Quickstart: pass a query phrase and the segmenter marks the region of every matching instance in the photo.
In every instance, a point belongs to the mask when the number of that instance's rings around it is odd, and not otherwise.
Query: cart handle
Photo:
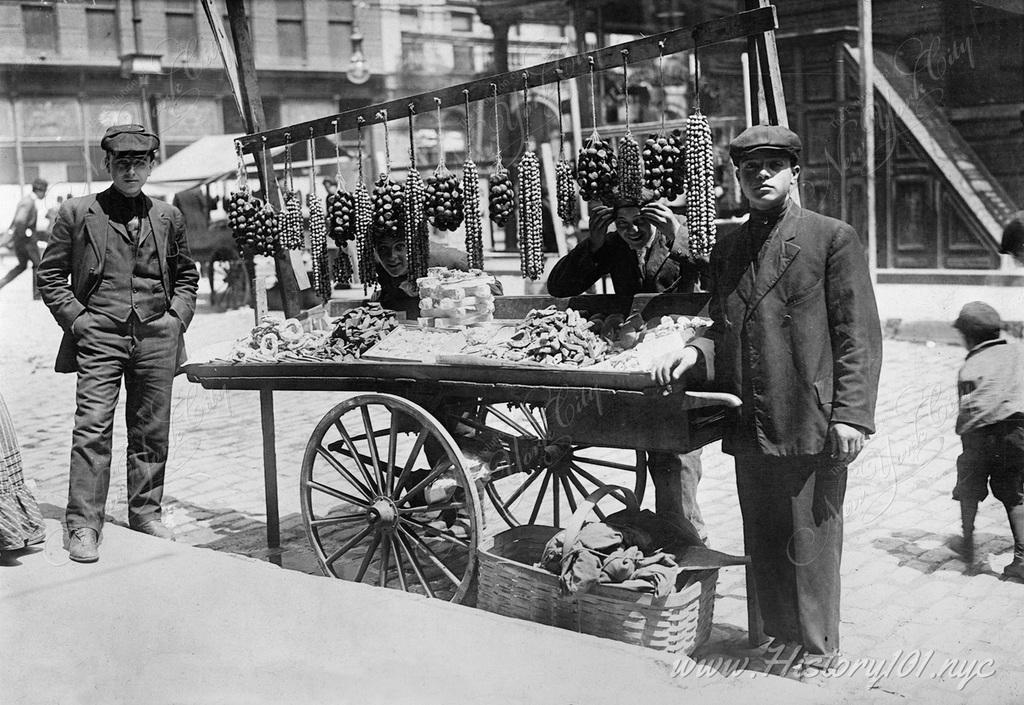
[[[734,394],[723,392],[687,390],[682,383],[676,383],[663,386],[644,387],[643,393],[655,396],[668,396],[680,392],[690,398],[710,402],[702,406],[710,406],[719,405],[731,408],[737,408],[742,406],[742,400]]]

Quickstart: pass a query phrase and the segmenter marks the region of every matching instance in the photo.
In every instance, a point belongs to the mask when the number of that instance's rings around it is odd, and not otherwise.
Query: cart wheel
[[[465,470],[466,464],[451,435],[418,405],[390,394],[364,394],[344,401],[329,411],[317,425],[306,447],[300,475],[300,498],[306,534],[325,575],[394,588],[457,602],[465,597],[474,569],[481,516],[475,483]]]
[[[225,310],[239,308],[249,305],[250,299],[251,286],[244,259],[237,257],[225,256],[211,260],[209,267],[209,277],[211,306]]]
[[[481,456],[489,467],[491,476],[484,488],[497,513],[511,526],[541,522],[559,526],[575,511],[582,500],[603,484],[629,485],[629,480],[621,475],[625,471],[633,474],[632,484],[638,501],[642,501],[647,479],[646,452],[639,450],[625,450],[574,444],[571,440],[553,437],[549,432],[543,408],[522,403],[504,404],[481,403],[455,420],[460,437],[469,436],[462,446],[465,452]],[[617,497],[608,495],[594,509],[600,519],[625,507]]]

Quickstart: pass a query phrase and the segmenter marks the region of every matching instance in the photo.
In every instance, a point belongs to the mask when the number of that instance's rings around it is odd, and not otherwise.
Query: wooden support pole
[[[866,212],[865,216],[869,269],[872,281],[876,283],[878,264],[875,177],[875,136],[874,79],[872,19],[872,0],[859,0],[859,23],[861,60],[860,65],[860,80],[862,97],[862,126],[864,134],[865,204]]]
[[[226,0],[227,7],[237,61],[241,99],[246,130],[250,135],[261,132],[265,127],[265,118],[257,80],[252,40],[249,30],[244,0]],[[285,316],[289,318],[297,316],[301,310],[301,300],[295,273],[292,267],[291,259],[287,253],[275,255],[275,267]],[[269,152],[270,145],[256,138],[249,152],[255,154],[256,167],[265,197],[269,203],[279,211],[283,205]],[[227,67],[229,74],[236,67]]]
[[[762,35],[778,26],[774,7],[768,5],[749,11],[743,12],[690,27],[682,28],[505,73],[484,77],[443,89],[392,100],[257,134],[249,134],[240,139],[245,152],[249,153],[303,139],[333,135],[336,130],[346,131],[355,129],[359,117],[371,124],[379,112],[385,110],[391,119],[403,118],[408,115],[410,103],[417,114],[423,114],[436,109],[438,99],[443,107],[460,107],[465,103],[467,91],[472,101],[493,99],[492,85],[496,86],[498,95],[517,93],[523,87],[523,74],[527,73],[529,85],[534,86],[554,83],[560,77],[564,80],[589,74],[591,57],[596,71],[621,68],[622,51],[628,49],[631,63],[655,59],[662,53],[658,43],[664,42],[664,55],[720,43],[750,35]],[[240,56],[239,61],[245,67],[244,57]]]

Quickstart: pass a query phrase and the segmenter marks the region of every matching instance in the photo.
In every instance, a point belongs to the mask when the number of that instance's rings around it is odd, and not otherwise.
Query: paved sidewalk
[[[965,351],[957,347],[887,340],[877,420],[879,431],[850,472],[843,572],[843,661],[839,662],[839,676],[819,684],[799,686],[822,700],[931,702],[935,704],[1019,702],[1024,694],[1024,584],[1000,579],[1001,568],[1010,561],[1011,541],[1002,505],[989,498],[981,507],[977,525],[978,554],[986,559],[983,572],[969,577],[947,542],[958,533],[958,509],[950,497],[959,440],[952,430],[956,412],[955,377]],[[266,558],[258,395],[254,392],[207,391],[179,377],[176,383],[171,458],[167,481],[167,519],[185,543],[226,553]],[[74,404],[74,378],[51,373],[60,333],[41,303],[29,300],[26,278],[24,288],[17,282],[0,294],[0,383],[19,430],[28,476],[34,480],[39,498],[59,509],[65,501],[67,461]],[[318,574],[301,527],[297,489],[300,457],[313,425],[342,395],[326,393],[280,393],[276,397],[284,568]],[[725,569],[720,573],[713,637],[700,654],[708,668],[744,679],[761,666],[746,647],[745,588],[741,569]],[[731,461],[715,445],[705,450],[701,501],[714,547],[727,552],[743,552]],[[192,348],[245,334],[253,320],[248,311],[198,314],[187,339]],[[116,522],[125,520],[124,476],[116,462],[108,512]],[[115,457],[123,457],[122,415],[117,419]]]

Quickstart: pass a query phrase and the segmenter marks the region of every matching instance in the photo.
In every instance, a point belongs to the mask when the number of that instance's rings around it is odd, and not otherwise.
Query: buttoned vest
[[[105,260],[101,282],[89,300],[89,309],[107,316],[119,322],[126,322],[133,312],[140,321],[146,322],[159,317],[167,310],[167,304],[152,227],[147,215],[133,221],[126,226],[117,227],[111,221],[106,242]]]

